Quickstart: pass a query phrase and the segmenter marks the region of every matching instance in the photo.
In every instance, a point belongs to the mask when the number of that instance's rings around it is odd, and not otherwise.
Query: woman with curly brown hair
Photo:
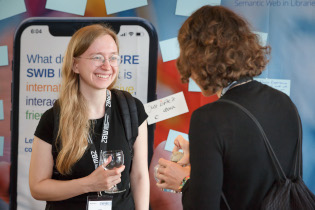
[[[184,157],[179,164],[162,159],[159,160],[159,168],[157,174],[159,180],[158,187],[172,189],[183,193],[182,202],[185,209],[227,209],[226,200],[231,209],[259,209],[263,199],[276,179],[275,173],[261,136],[252,120],[239,108],[227,103],[219,102],[225,99],[238,103],[250,111],[258,120],[262,126],[286,175],[290,175],[291,168],[298,137],[298,123],[295,111],[294,105],[288,96],[270,87],[253,80],[254,76],[260,75],[268,62],[269,47],[261,46],[257,37],[250,29],[245,20],[230,10],[220,6],[204,6],[191,15],[185,22],[179,31],[178,38],[180,49],[180,55],[177,61],[177,66],[183,82],[188,82],[189,77],[193,79],[200,88],[204,96],[218,94],[218,101],[201,107],[194,112],[191,118],[189,134],[189,143],[180,136],[175,140],[175,150],[183,149]],[[182,166],[190,163],[190,166],[182,167]]]

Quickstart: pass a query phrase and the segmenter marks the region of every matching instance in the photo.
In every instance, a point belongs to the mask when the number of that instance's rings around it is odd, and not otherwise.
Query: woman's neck
[[[91,91],[88,93],[81,91],[81,92],[85,98],[87,103],[89,115],[89,119],[98,119],[103,117],[105,113],[105,109],[106,93],[106,89],[102,89],[104,90]]]
[[[221,96],[221,95],[223,88],[220,88],[216,93],[217,97],[220,98]]]

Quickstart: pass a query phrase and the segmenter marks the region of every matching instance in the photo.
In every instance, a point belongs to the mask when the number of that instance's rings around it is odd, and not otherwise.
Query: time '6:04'
[[[32,34],[37,33],[35,34],[39,33],[42,33],[42,29],[31,29],[31,32]]]

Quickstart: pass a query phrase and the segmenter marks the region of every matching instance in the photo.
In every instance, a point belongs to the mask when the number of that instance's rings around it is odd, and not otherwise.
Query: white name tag
[[[87,203],[87,210],[112,210],[112,198],[107,196],[88,196]]]

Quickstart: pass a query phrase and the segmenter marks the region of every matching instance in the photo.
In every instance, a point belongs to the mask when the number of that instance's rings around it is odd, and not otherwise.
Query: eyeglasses
[[[113,55],[109,58],[108,59],[104,58],[104,56],[97,54],[99,55],[94,55],[93,57],[89,58],[79,57],[75,57],[78,58],[87,59],[91,60],[96,67],[99,67],[105,64],[105,61],[108,60],[110,65],[113,67],[115,67],[119,66],[120,62],[120,56],[118,55]]]

